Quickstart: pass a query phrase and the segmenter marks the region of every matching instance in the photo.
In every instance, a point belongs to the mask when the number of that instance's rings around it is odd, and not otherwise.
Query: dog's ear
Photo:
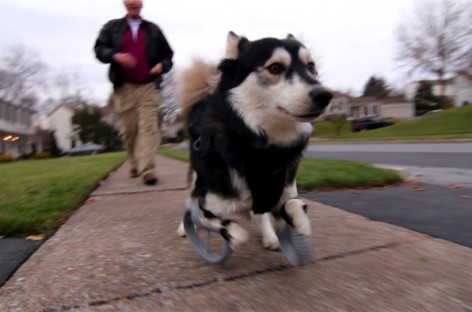
[[[286,40],[289,40],[294,41],[303,46],[305,45],[293,35],[290,32],[287,36]]]
[[[239,51],[243,49],[249,42],[247,38],[236,35],[234,32],[230,31],[227,37],[227,44],[226,48],[225,57],[226,59],[237,60],[239,57]]]
[[[231,30],[228,34],[227,39],[227,44],[226,48],[225,57],[227,59],[231,59],[235,60],[238,59],[238,46],[241,38],[233,32]]]

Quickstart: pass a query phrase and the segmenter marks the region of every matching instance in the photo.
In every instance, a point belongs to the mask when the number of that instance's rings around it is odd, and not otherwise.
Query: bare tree
[[[407,20],[398,28],[398,44],[399,48],[397,59],[400,64],[410,68],[410,73],[417,71],[435,76],[441,84],[441,98],[445,95],[446,78],[453,75],[456,71],[472,65],[472,0],[458,0],[426,1],[416,2],[415,12],[413,19]]]
[[[83,83],[78,71],[62,69],[54,74],[50,80],[47,88],[51,91],[48,96],[41,104],[41,111],[48,112],[60,105],[64,104],[69,105],[91,103],[90,91]]]
[[[25,105],[32,108],[36,105],[40,91],[45,86],[45,75],[47,67],[40,59],[35,51],[27,48],[21,45],[17,45],[5,50],[0,56],[0,97],[4,100],[20,105]]]

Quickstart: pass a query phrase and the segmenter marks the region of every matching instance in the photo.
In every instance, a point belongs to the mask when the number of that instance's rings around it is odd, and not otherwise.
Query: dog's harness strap
[[[200,135],[194,142],[192,146],[194,150],[198,151],[200,149],[201,137]]]

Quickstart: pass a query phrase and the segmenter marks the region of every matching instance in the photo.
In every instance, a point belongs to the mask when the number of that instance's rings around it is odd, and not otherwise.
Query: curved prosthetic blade
[[[282,227],[282,229],[277,230],[276,234],[279,240],[282,251],[284,255],[290,263],[294,266],[300,266],[308,264],[313,261],[312,257],[311,246],[310,238],[297,232],[294,228],[284,221],[282,222],[286,223]]]
[[[222,237],[219,232],[212,228],[205,228],[201,222],[197,221],[198,215],[189,210],[187,210],[184,216],[183,222],[185,231],[187,236],[194,248],[200,255],[204,259],[211,263],[218,264],[223,262],[231,255],[232,251],[229,245],[229,242]],[[197,232],[196,224],[209,232],[213,232],[217,233],[217,236],[223,240],[222,254],[220,255],[211,251],[208,246],[200,237]]]

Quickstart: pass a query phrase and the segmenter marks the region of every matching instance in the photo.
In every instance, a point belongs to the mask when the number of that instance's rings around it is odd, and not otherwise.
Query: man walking
[[[94,49],[97,59],[104,63],[110,63],[108,76],[114,87],[112,98],[113,106],[120,125],[120,137],[127,152],[131,167],[130,177],[134,178],[142,176],[143,182],[148,185],[155,185],[158,181],[155,169],[155,153],[160,144],[161,138],[158,125],[158,108],[161,101],[160,84],[162,80],[162,75],[172,68],[172,62],[173,52],[162,31],[157,25],[149,21],[142,19],[140,13],[144,3],[140,0],[123,0],[127,13],[125,17],[107,22],[102,28],[95,43]]]

